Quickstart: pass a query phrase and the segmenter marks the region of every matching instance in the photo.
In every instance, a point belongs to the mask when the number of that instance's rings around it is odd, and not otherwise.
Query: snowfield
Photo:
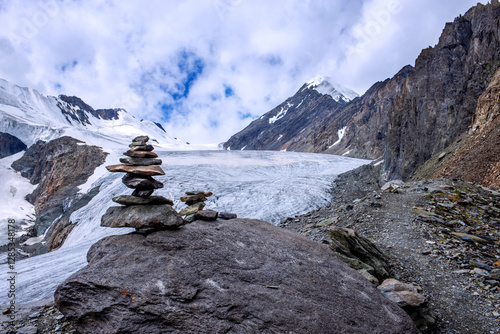
[[[213,191],[214,195],[207,200],[207,208],[236,213],[240,217],[262,219],[275,224],[285,217],[304,213],[327,203],[330,198],[330,185],[337,175],[369,162],[365,160],[318,154],[286,152],[248,151],[175,151],[157,151],[163,162],[162,167],[167,175],[155,177],[166,185],[154,193],[174,200],[176,209],[180,209],[185,205],[178,200],[186,191],[193,190]],[[124,174],[103,172],[102,168],[98,168],[92,185],[86,184],[83,189],[88,190],[100,185],[100,192],[88,205],[73,213],[70,220],[76,225],[63,247],[53,252],[16,262],[17,279],[16,284],[16,303],[24,303],[52,297],[57,286],[74,272],[86,265],[86,254],[91,245],[103,237],[130,232],[134,229],[116,229],[100,227],[100,219],[109,206],[116,205],[111,199],[120,194],[130,194],[131,190],[121,183],[121,178]],[[4,292],[8,291],[7,281],[8,265],[0,265],[0,289]],[[110,164],[116,161],[126,147],[122,149],[114,149],[105,164]],[[0,305],[6,305],[9,300],[5,292],[0,297]],[[18,180],[25,193],[29,188],[23,180]],[[27,205],[16,198],[16,205]]]

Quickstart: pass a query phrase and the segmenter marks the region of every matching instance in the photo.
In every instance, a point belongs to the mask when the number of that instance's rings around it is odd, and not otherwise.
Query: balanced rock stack
[[[186,203],[187,207],[180,211],[179,214],[184,217],[184,221],[187,223],[190,223],[196,220],[213,221],[217,220],[217,218],[228,220],[231,219],[236,219],[237,215],[233,213],[223,212],[219,212],[209,209],[205,209],[205,203],[206,199],[214,194],[212,192],[194,191],[185,192],[186,196],[181,197],[181,201]]]
[[[182,216],[185,216],[184,220],[188,223],[192,222],[196,220],[215,221],[218,217],[218,212],[213,210],[204,210],[205,204],[204,202],[206,201],[208,197],[212,196],[213,192],[194,191],[186,192],[186,196],[181,197],[181,201],[186,203],[186,205],[189,205],[178,213]]]
[[[173,202],[169,199],[162,196],[151,196],[155,189],[163,188],[163,183],[156,180],[151,176],[164,175],[166,174],[160,166],[162,163],[157,154],[153,152],[154,146],[147,144],[149,137],[145,136],[140,136],[133,139],[129,150],[123,154],[128,157],[119,159],[122,164],[108,166],[106,167],[109,172],[122,172],[126,173],[121,181],[128,187],[134,189],[132,195],[120,195],[111,200],[123,206],[113,206],[108,209],[101,219],[101,226],[108,227],[132,227],[137,229],[148,228],[160,229],[177,228],[185,223],[181,216],[172,208]]]

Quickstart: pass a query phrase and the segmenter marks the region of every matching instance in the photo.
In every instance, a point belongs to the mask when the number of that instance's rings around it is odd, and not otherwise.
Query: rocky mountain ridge
[[[313,114],[322,116],[305,123],[300,136],[294,136],[286,146],[286,150],[336,154],[371,159],[384,157],[382,177],[386,179],[407,179],[427,160],[448,146],[467,131],[472,122],[479,98],[491,81],[495,72],[500,66],[500,5],[497,0],[485,5],[479,3],[465,14],[446,24],[437,45],[423,50],[415,62],[415,67],[406,66],[392,78],[374,85],[362,96],[342,106],[334,108],[328,104],[316,105]],[[279,135],[275,132],[270,132],[257,120],[239,133],[230,138],[225,147],[275,150],[285,148],[279,145],[253,145],[257,137],[259,142],[275,142]],[[281,134],[295,129],[295,124],[291,123],[279,129]],[[276,114],[276,109],[262,117]],[[297,100],[297,95],[286,100]],[[482,121],[491,119],[482,117]]]
[[[235,150],[275,150],[306,151],[297,146],[311,133],[320,128],[324,120],[332,118],[350,99],[358,95],[349,90],[334,86],[323,78],[316,78],[303,85],[296,94],[272,110],[253,122],[247,127],[233,136],[223,144],[224,149]],[[346,97],[341,91],[346,91]]]

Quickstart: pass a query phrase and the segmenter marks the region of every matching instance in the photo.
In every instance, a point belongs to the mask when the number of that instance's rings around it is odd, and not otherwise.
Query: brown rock
[[[141,158],[120,158],[120,162],[121,162],[128,165],[137,166],[144,166],[157,165],[161,165],[163,160],[159,159]]]
[[[340,258],[345,262],[358,269],[366,269],[372,274],[379,278],[388,277],[389,266],[386,258],[377,246],[369,240],[357,234],[354,230],[340,227],[333,227],[329,230],[330,238],[330,248],[339,255]],[[366,266],[359,267],[360,263],[358,261]],[[356,267],[351,264],[352,263],[356,263]]]
[[[135,158],[156,158],[159,156],[155,153],[150,151],[138,151],[130,150],[126,152],[125,151],[124,155],[129,156]]]
[[[55,293],[55,305],[77,329],[79,333],[145,333],[150,334],[173,333],[181,334],[246,333],[313,333],[418,334],[409,316],[403,310],[380,294],[366,279],[340,261],[327,247],[297,234],[261,221],[236,219],[229,221],[219,220],[209,224],[197,221],[178,229],[153,232],[146,235],[135,233],[103,238],[91,247],[87,255],[88,265],[73,275],[60,285]]]
[[[165,173],[161,167],[157,166],[137,166],[117,165],[113,165],[109,166],[106,166],[106,169],[110,172],[121,172],[137,174],[147,176],[161,175],[165,175]]]
[[[121,227],[144,228],[149,228],[166,229],[176,228],[184,224],[182,217],[169,205],[165,204],[166,205],[143,205],[121,206],[113,206],[108,209],[101,219],[101,226],[117,228]]]
[[[174,205],[173,201],[162,196],[151,196],[146,198],[128,195],[121,195],[111,199],[116,203],[121,204],[126,206],[137,205],[164,205],[162,204]]]
[[[379,286],[377,288],[382,294],[392,301],[398,304],[401,308],[408,307],[417,307],[423,304],[426,298],[418,292],[422,289],[420,287],[410,284],[403,283],[397,280],[393,279],[387,279]]]
[[[212,195],[212,192],[200,192],[195,195],[190,195],[181,197],[181,201],[186,203],[189,206],[199,202],[206,201],[208,197]]]

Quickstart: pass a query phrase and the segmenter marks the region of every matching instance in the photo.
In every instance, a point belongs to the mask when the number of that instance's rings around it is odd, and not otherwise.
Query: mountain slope
[[[485,90],[500,65],[500,1],[493,1],[485,5],[479,4],[452,22],[446,24],[437,45],[423,50],[416,60],[414,68],[407,66],[400,70],[393,78],[375,84],[362,96],[341,106],[318,103],[308,110],[316,117],[301,125],[299,135],[296,134],[297,124],[283,122],[278,131],[270,131],[264,120],[276,117],[285,109],[286,102],[250,125],[246,129],[235,135],[226,143],[225,147],[253,149],[286,149],[290,151],[319,152],[374,159],[384,156],[382,176],[386,179],[407,179],[427,160],[451,144],[469,128],[475,113],[479,97]],[[302,90],[286,101],[297,101]],[[318,91],[326,92],[321,85],[317,85]],[[289,132],[293,132],[293,136],[284,138]],[[253,145],[256,141],[267,145]]]
[[[387,129],[393,101],[395,97],[400,91],[402,85],[409,73],[413,72],[413,67],[407,65],[393,77],[382,82],[375,83],[365,94],[346,105],[332,118],[326,119],[323,125],[302,142],[300,147],[309,147],[310,151],[371,159],[379,158],[384,153]]]
[[[500,5],[497,1],[487,5],[479,4],[469,10],[466,14],[455,19],[453,23],[447,23],[437,45],[432,48],[424,49],[416,61],[415,71],[409,75],[401,93],[397,96],[392,109],[388,134],[385,168],[389,178],[400,178],[407,179],[421,165],[433,155],[445,148],[466,131],[470,125],[477,106],[478,98],[485,90],[500,64]]]
[[[322,77],[318,77],[303,85],[296,94],[272,110],[265,114],[238,133],[234,135],[223,145],[225,149],[238,150],[275,150],[308,151],[307,149],[297,149],[297,144],[301,142],[311,133],[320,127],[325,119],[329,118],[339,110],[349,101],[358,95],[352,91],[344,88]]]

